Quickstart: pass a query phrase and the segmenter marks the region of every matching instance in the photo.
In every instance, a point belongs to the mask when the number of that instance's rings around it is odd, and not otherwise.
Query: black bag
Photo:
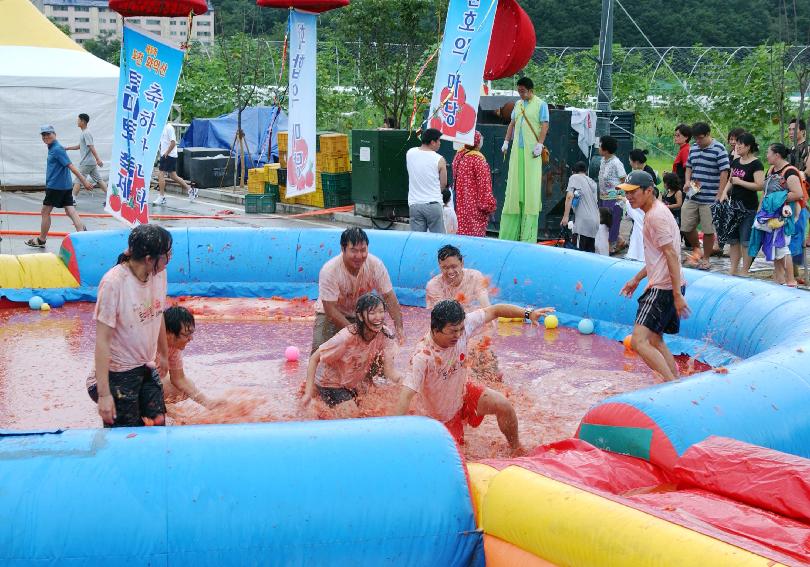
[[[561,227],[559,236],[555,244],[556,247],[562,247],[568,249],[577,249],[577,239],[575,235],[566,227]]]

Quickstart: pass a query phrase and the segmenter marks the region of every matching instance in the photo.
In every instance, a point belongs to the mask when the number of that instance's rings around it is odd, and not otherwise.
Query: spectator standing
[[[436,152],[440,148],[441,131],[430,128],[424,131],[421,136],[421,146],[412,148],[406,153],[406,161],[409,180],[408,200],[410,220],[410,230],[416,232],[445,233],[443,219],[442,192],[447,186],[447,165],[445,159]]]
[[[789,163],[798,169],[807,173],[810,168],[808,160],[810,157],[810,149],[807,142],[806,123],[805,119],[799,119],[793,118],[790,122],[788,129],[789,137],[789,142],[792,146],[790,152]]]
[[[678,147],[678,153],[672,167],[672,172],[676,174],[680,180],[680,186],[683,187],[685,183],[685,173],[690,147],[690,143],[692,135],[692,131],[690,126],[685,124],[679,124],[675,130],[673,138],[674,142]]]
[[[497,202],[492,192],[492,178],[490,168],[484,156],[480,151],[483,140],[481,133],[476,130],[473,146],[468,145],[458,151],[453,160],[452,167],[454,179],[456,210],[458,217],[458,234],[463,235],[485,237],[490,216],[497,209]]]
[[[617,199],[620,190],[616,188],[625,178],[627,174],[623,164],[615,154],[618,149],[618,140],[611,136],[602,136],[600,140],[600,154],[602,158],[598,175],[599,203],[600,207],[606,208],[611,212],[612,222],[609,232],[609,241],[611,254],[616,252],[622,216],[622,208]]]
[[[456,213],[453,206],[452,197],[452,193],[449,189],[445,189],[442,191],[443,205],[443,221],[446,234],[458,234],[458,221]]]
[[[745,129],[737,127],[730,130],[727,136],[728,152],[729,163],[732,163],[738,156],[736,149],[736,143],[738,139],[742,134],[746,133]]]
[[[729,197],[733,202],[738,202],[744,207],[746,212],[734,236],[728,240],[730,247],[730,275],[738,275],[740,262],[742,259],[745,274],[753,261],[748,254],[751,232],[756,215],[759,203],[757,192],[762,191],[764,186],[764,167],[761,161],[756,157],[759,150],[755,137],[748,133],[741,133],[736,138],[736,157],[731,164],[730,177],[719,198],[720,202]]]
[[[636,148],[631,151],[629,155],[629,159],[632,171],[639,170],[647,172],[653,179],[655,185],[659,184],[659,180],[657,174],[654,169],[647,164],[647,160],[648,150]]]
[[[681,209],[681,231],[685,234],[687,242],[693,249],[693,256],[698,260],[693,265],[702,270],[710,270],[709,259],[714,249],[715,231],[713,224],[710,205],[718,199],[720,188],[725,186],[728,179],[730,166],[725,146],[712,138],[709,124],[698,122],[691,127],[695,142],[691,145],[686,168],[686,178],[684,188],[686,199]],[[703,230],[703,256],[700,255],[698,225]]]
[[[665,192],[663,198],[664,203],[674,216],[677,224],[680,226],[680,210],[682,206],[683,200],[682,182],[675,173],[669,172],[664,174],[663,181]]]
[[[595,242],[600,223],[599,209],[597,202],[597,185],[587,174],[587,163],[580,161],[575,164],[572,170],[573,174],[569,179],[563,217],[560,224],[563,228],[569,225],[569,213],[573,210],[575,216],[573,233],[578,235],[577,248],[582,251],[595,252]]]

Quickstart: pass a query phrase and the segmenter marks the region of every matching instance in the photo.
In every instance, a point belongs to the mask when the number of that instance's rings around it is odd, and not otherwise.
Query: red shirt
[[[672,172],[680,175],[678,166],[680,166],[680,171],[683,171],[685,169],[688,158],[690,147],[690,143],[685,143],[681,145],[675,160],[672,167]]]

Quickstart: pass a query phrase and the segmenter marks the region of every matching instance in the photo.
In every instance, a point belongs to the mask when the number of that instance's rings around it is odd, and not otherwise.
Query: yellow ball
[[[558,327],[559,323],[557,316],[553,315],[549,315],[545,317],[544,322],[546,329],[554,329]]]
[[[41,311],[50,311],[51,309],[50,305],[47,303],[43,303],[40,308]]]

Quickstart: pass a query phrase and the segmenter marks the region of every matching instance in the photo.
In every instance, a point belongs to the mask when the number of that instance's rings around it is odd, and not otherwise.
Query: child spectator
[[[600,218],[600,222],[595,241],[595,253],[602,255],[610,255],[609,234],[610,228],[612,225],[613,218],[611,210],[606,207],[600,207],[599,210]]]
[[[452,203],[452,192],[448,189],[442,189],[443,207],[443,219],[446,234],[457,234],[458,230],[458,223],[457,216]]]
[[[683,201],[682,182],[677,174],[668,172],[663,175],[663,182],[666,192],[663,198],[663,202],[671,212],[680,227],[680,211]]]
[[[572,174],[569,181],[563,215],[560,225],[565,228],[568,224],[570,211],[573,210],[575,215],[573,232],[578,236],[578,250],[589,252],[595,252],[595,238],[598,231],[600,220],[597,202],[597,185],[587,174],[587,164],[581,160],[572,167]]]

